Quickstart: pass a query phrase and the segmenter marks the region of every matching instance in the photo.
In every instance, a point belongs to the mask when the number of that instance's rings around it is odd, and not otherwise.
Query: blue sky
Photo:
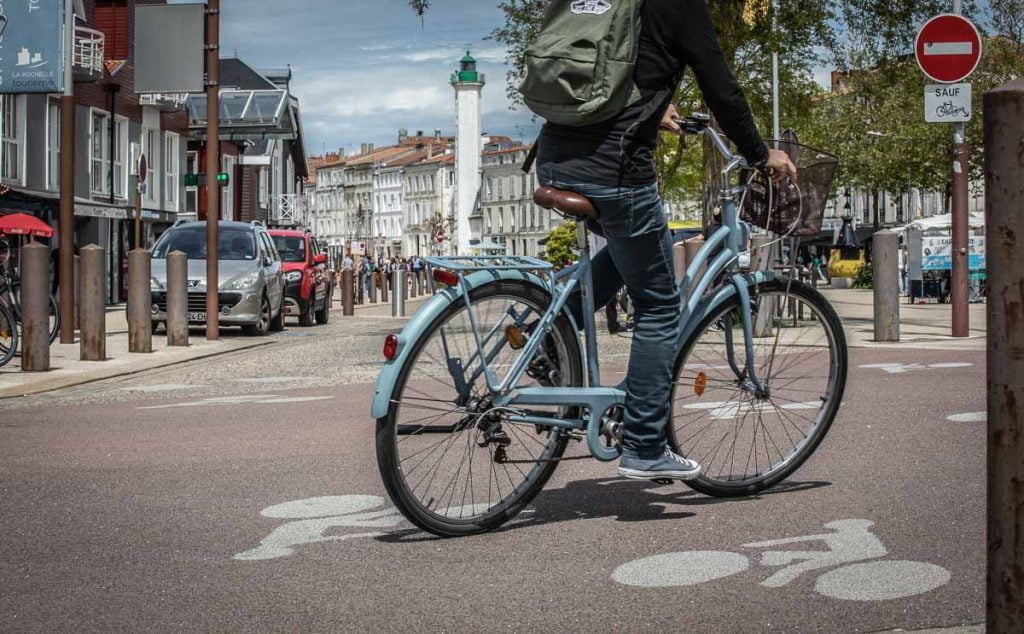
[[[293,70],[293,92],[299,97],[305,125],[307,150],[311,155],[343,148],[351,154],[365,141],[381,145],[395,143],[398,128],[431,132],[439,127],[447,134],[454,134],[454,91],[447,82],[468,44],[487,76],[483,102],[483,130],[531,141],[539,130],[527,111],[510,112],[505,94],[504,49],[483,39],[503,20],[495,2],[439,0],[421,23],[403,0],[222,0],[222,56],[236,55],[258,67],[282,67],[290,63]]]

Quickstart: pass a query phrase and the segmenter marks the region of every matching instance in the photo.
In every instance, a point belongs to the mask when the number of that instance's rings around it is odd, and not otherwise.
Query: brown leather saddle
[[[552,210],[566,216],[570,216],[580,219],[598,219],[598,210],[589,199],[577,193],[571,191],[558,189],[550,186],[542,186],[534,193],[534,202],[541,207]]]

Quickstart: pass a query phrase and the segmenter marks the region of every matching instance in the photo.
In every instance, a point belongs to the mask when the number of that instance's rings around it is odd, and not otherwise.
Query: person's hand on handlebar
[[[764,167],[772,172],[773,178],[777,181],[784,177],[789,177],[794,183],[797,182],[797,169],[790,159],[787,153],[781,150],[775,149],[769,149],[769,155]]]
[[[683,130],[680,125],[681,118],[675,106],[670,104],[663,116],[659,126],[660,130],[673,133],[679,135],[683,135]]]

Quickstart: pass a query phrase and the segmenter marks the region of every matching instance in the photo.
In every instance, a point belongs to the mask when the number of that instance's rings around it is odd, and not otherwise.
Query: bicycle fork
[[[752,306],[747,277],[739,273],[734,273],[730,280],[736,289],[740,304],[740,310],[745,350],[745,370],[740,370],[736,361],[731,324],[726,322],[724,330],[727,357],[730,367],[744,387],[748,386],[752,388],[755,395],[759,397],[764,397],[768,396],[768,390],[758,375],[754,359]]]

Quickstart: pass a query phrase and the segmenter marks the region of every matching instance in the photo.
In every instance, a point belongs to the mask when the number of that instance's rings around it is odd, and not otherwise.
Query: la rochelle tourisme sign
[[[4,28],[0,34],[0,93],[58,93],[63,91],[62,55],[63,47],[62,27],[63,0],[0,0],[0,27]]]

